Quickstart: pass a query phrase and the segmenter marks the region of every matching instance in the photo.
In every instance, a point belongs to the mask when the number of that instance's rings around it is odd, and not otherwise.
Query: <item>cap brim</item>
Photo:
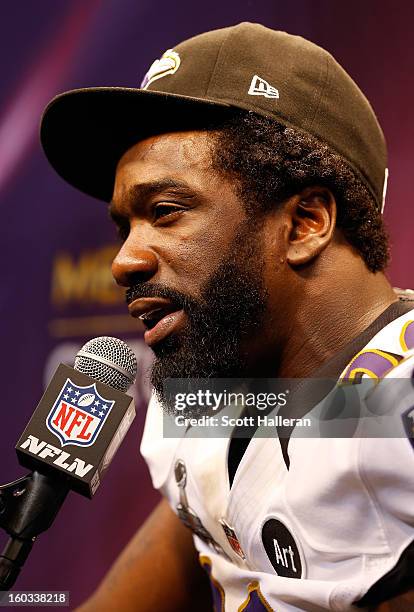
[[[125,151],[138,141],[149,136],[166,132],[206,127],[217,118],[225,117],[231,107],[223,103],[173,94],[138,89],[115,87],[101,87],[69,91],[58,96],[51,101],[45,110],[42,118],[40,136],[45,153],[52,166],[63,179],[82,191],[96,198],[110,202],[112,195],[117,163]]]

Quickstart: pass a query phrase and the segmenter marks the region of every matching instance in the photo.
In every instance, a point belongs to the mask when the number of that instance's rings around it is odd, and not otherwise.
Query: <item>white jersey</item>
[[[374,379],[407,378],[407,398],[397,406],[399,429],[396,437],[305,438],[292,435],[288,448],[290,467],[286,466],[278,439],[254,436],[247,447],[230,488],[227,463],[229,440],[225,438],[191,438],[184,434],[181,439],[167,439],[162,437],[162,410],[154,398],[150,404],[140,451],[148,463],[154,485],[168,500],[172,508],[195,531],[194,542],[200,554],[200,561],[209,574],[214,596],[215,610],[224,612],[273,610],[278,612],[356,609],[352,604],[362,598],[372,586],[396,565],[402,553],[414,539],[414,451],[410,434],[414,420],[414,350],[414,309],[394,320],[376,334],[345,368],[341,378],[369,377]],[[370,399],[375,405],[376,389],[370,391]]]

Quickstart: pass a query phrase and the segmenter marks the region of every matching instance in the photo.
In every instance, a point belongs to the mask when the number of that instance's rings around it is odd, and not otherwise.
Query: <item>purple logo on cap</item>
[[[144,77],[140,87],[145,89],[154,81],[170,74],[174,74],[178,69],[181,62],[179,54],[170,48],[164,53],[160,59],[155,60]]]

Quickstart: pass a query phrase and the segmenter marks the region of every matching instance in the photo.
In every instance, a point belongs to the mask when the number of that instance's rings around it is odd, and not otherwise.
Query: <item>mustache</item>
[[[153,297],[155,298],[160,297],[170,300],[178,309],[182,309],[188,312],[200,304],[196,299],[181,292],[166,286],[160,283],[143,283],[133,285],[127,288],[125,296],[128,305],[138,298]]]

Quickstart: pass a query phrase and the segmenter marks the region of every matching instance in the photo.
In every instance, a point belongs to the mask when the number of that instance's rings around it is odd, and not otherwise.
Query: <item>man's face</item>
[[[210,163],[211,137],[207,132],[183,132],[156,136],[140,142],[127,151],[120,161],[117,170],[111,213],[125,241],[113,264],[113,274],[118,283],[128,287],[126,296],[131,316],[142,317],[147,328],[144,339],[156,354],[151,381],[162,399],[162,381],[167,377],[243,376],[247,373],[248,364],[260,356],[255,354],[258,346],[266,347],[269,337],[266,320],[268,305],[265,219],[248,216],[231,180],[218,175]]]

